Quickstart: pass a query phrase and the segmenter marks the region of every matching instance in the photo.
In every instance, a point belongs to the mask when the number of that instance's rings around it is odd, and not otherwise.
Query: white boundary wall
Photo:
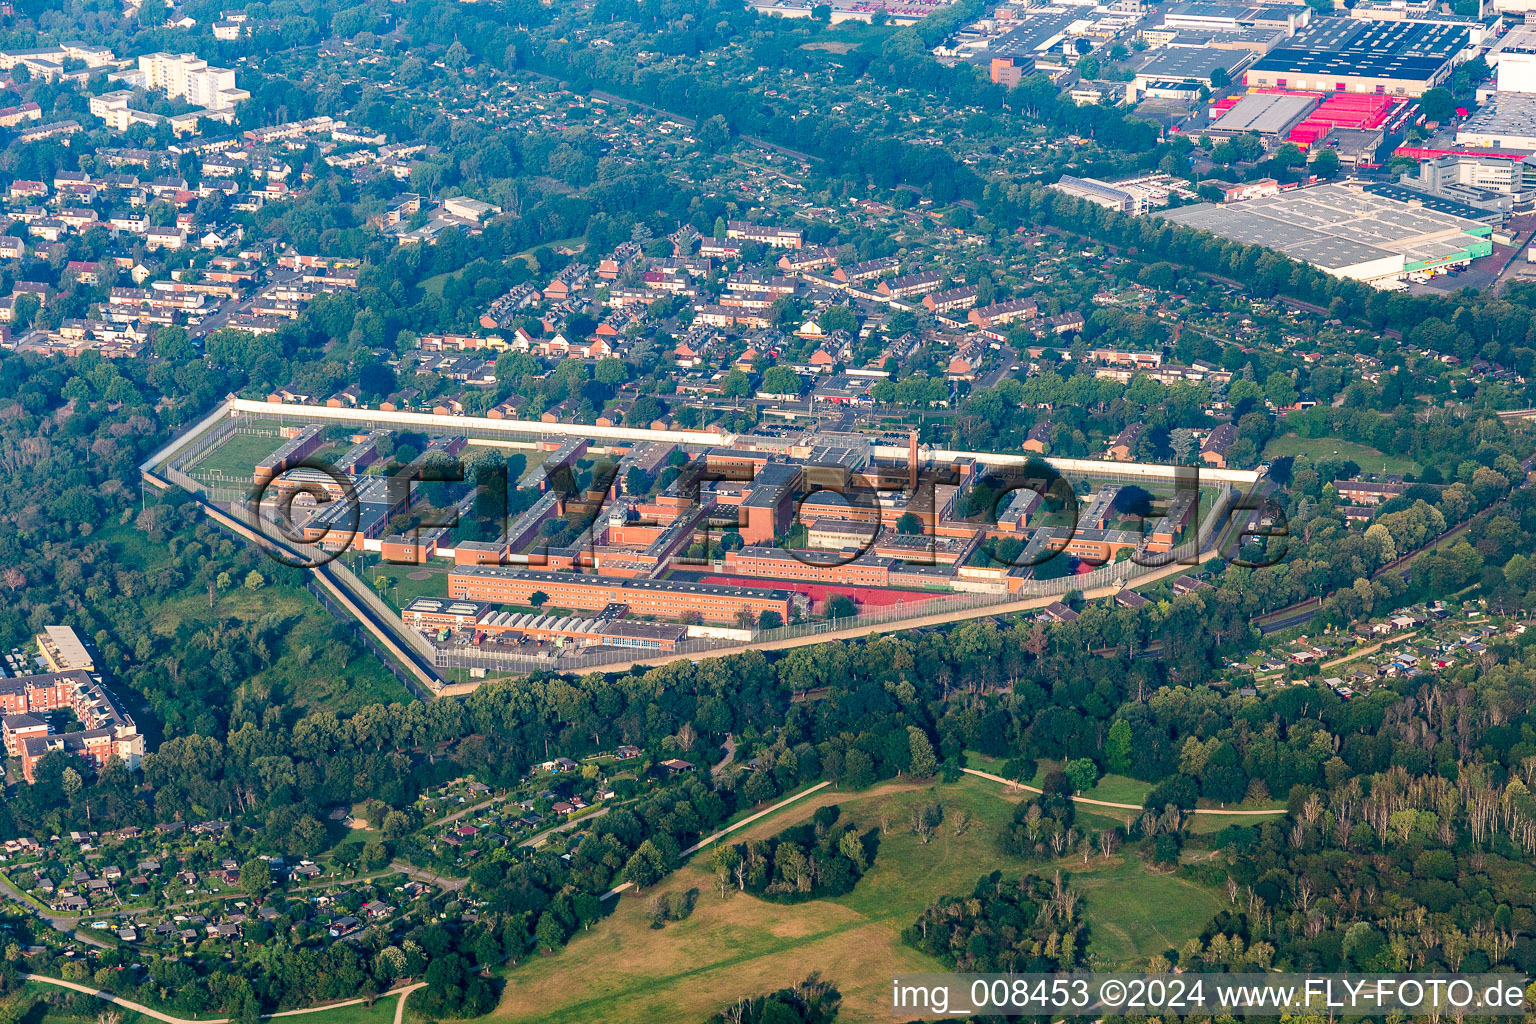
[[[195,426],[173,440],[140,467],[147,470],[169,458],[229,415],[355,424],[362,426],[385,424],[437,432],[550,437],[578,437],[614,441],[662,441],[694,446],[731,445],[738,435],[718,432],[686,430],[658,430],[521,420],[499,420],[482,417],[340,408],[272,403],[231,397],[215,408]],[[920,447],[919,460],[946,462],[968,457],[985,466],[1018,466],[1043,461],[1064,474],[1106,475],[1157,482],[1173,482],[1182,474],[1197,472],[1201,481],[1249,488],[1261,479],[1262,471],[1226,469],[1204,466],[1199,468],[1101,460],[1053,458],[1034,455],[936,449]],[[910,454],[906,446],[874,445],[871,456],[890,462],[904,462]]]

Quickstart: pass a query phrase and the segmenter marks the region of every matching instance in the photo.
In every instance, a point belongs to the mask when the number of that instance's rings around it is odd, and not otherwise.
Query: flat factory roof
[[[1214,131],[1249,132],[1271,135],[1281,134],[1289,130],[1317,105],[1317,101],[1314,97],[1255,93],[1244,97],[1209,127]]]
[[[1483,106],[1477,109],[1458,129],[1456,141],[1461,142],[1463,137],[1486,136],[1502,136],[1520,138],[1536,138],[1536,94],[1503,92],[1498,92]]]
[[[1441,23],[1362,21],[1338,18],[1319,18],[1297,33],[1284,47],[1278,47],[1259,59],[1250,70],[1320,76],[1321,81],[1357,78],[1426,81],[1435,76],[1454,56],[1468,46],[1471,32],[1466,26]]]
[[[1246,59],[1248,55],[1244,52],[1212,47],[1173,47],[1151,51],[1136,72],[1140,77],[1167,80],[1197,79],[1208,80],[1213,72],[1219,69],[1230,72],[1234,67]]]
[[[1357,183],[1346,182],[1301,189],[1275,196],[1226,205],[1202,204],[1158,214],[1172,221],[1237,241],[1265,246],[1328,270],[1339,270],[1400,254],[1410,263],[1450,254],[1469,245],[1468,235],[1483,235],[1488,230],[1486,225],[1367,191]]]

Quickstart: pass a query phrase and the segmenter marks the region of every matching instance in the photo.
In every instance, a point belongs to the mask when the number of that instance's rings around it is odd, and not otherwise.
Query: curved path
[[[400,995],[396,1006],[393,1024],[402,1024],[405,1010],[406,1001],[410,994],[420,988],[425,986],[425,982],[421,982],[406,987],[400,991]]]
[[[20,971],[18,976],[25,980],[67,989],[101,999],[166,1024],[231,1024],[230,1018],[183,1018],[167,1014],[142,1004],[85,984]],[[263,1015],[261,1019],[275,1019],[316,1013],[366,1003],[367,999],[358,998]],[[375,998],[385,998],[394,994],[400,997],[395,1011],[394,1024],[402,1024],[406,998],[414,991],[424,986],[425,982],[420,982],[390,990]]]
[[[1285,808],[1267,809],[1228,809],[1194,808],[1191,812],[1197,815],[1235,816],[1265,816],[1282,815],[1288,812]],[[1039,788],[1010,780],[1001,776],[965,767],[962,772],[970,775],[1011,786],[1030,792],[1038,794],[1043,791]],[[1140,811],[1144,809],[1141,805],[1098,800],[1080,796],[1072,796],[1071,800],[1078,804],[1124,810]]]
[[[55,930],[89,945],[104,949],[109,948],[108,944],[85,931],[74,931],[79,926],[81,918],[56,913],[31,899],[11,882],[6,876],[0,873],[0,895],[19,905],[28,912],[35,915]]]
[[[724,837],[785,807],[832,785],[831,781],[823,781],[757,812],[708,836],[681,852],[678,857],[679,862]],[[605,901],[626,891],[634,886],[633,882],[625,881],[611,889],[600,898]]]
[[[605,805],[591,813],[571,819],[529,837],[518,843],[519,847],[540,847],[552,836],[583,826],[609,813],[611,808]]]

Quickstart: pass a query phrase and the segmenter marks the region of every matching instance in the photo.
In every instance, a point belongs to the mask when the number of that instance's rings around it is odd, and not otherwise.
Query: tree
[[[1289,374],[1276,370],[1266,380],[1264,390],[1267,398],[1278,408],[1284,408],[1295,403],[1299,396],[1294,382]]]
[[[779,794],[771,773],[760,771],[751,773],[742,789],[742,794],[746,801],[755,806],[767,802]]]
[[[1213,89],[1223,89],[1228,87],[1231,83],[1230,75],[1226,69],[1218,67],[1211,72],[1210,78],[1210,82]]]
[[[829,333],[839,330],[845,331],[851,334],[858,331],[858,320],[856,315],[850,307],[839,305],[832,305],[823,311],[818,318],[817,324],[825,331]]]
[[[910,756],[909,771],[914,778],[926,779],[933,775],[937,766],[937,759],[933,748],[926,734],[920,729],[914,726],[908,726]]]
[[[244,891],[253,895],[261,895],[265,893],[271,888],[272,880],[272,874],[269,862],[259,857],[255,857],[248,860],[241,866],[239,878],[241,887]]]
[[[1098,770],[1096,765],[1091,759],[1081,758],[1069,761],[1063,766],[1063,770],[1074,792],[1080,793],[1092,788],[1098,780]]]
[[[538,947],[543,953],[548,954],[555,952],[564,944],[566,935],[563,928],[553,912],[546,910],[540,916],[535,928],[535,941]]]
[[[874,762],[870,755],[862,750],[854,749],[848,751],[844,761],[844,768],[842,782],[846,789],[862,789],[871,785],[875,782]]]
[[[761,613],[758,619],[758,627],[762,630],[770,630],[782,627],[784,623],[781,614],[775,611],[769,610]]]
[[[749,397],[752,393],[750,376],[740,369],[731,369],[721,381],[721,393],[724,397],[731,398]]]
[[[887,315],[883,324],[883,328],[888,335],[899,336],[915,330],[918,325],[916,315],[910,310],[901,309]]]
[[[1312,172],[1320,178],[1332,178],[1336,176],[1339,170],[1340,162],[1337,152],[1330,148],[1324,148],[1317,153],[1312,162]]]
[[[175,362],[183,362],[196,358],[196,350],[183,327],[173,325],[160,328],[154,335],[153,346],[156,356],[164,360]]]
[[[248,590],[254,592],[258,591],[264,586],[266,581],[262,575],[255,570],[251,570],[244,579],[243,586]]]
[[[858,614],[857,607],[851,599],[842,595],[834,595],[826,601],[825,616],[829,619],[851,618]]]
[[[645,839],[626,863],[624,871],[625,879],[634,883],[636,887],[642,889],[657,882],[663,877],[666,867],[663,857],[659,849],[651,839]]]
[[[598,382],[612,386],[622,385],[628,378],[627,370],[622,360],[612,357],[607,357],[598,361],[594,369],[593,378]]]
[[[541,608],[549,599],[548,595],[542,591],[534,591],[529,598],[530,605],[536,608]]]
[[[369,400],[383,398],[395,392],[399,388],[395,372],[388,365],[374,363],[361,368],[357,376],[362,399]]]
[[[800,377],[787,367],[776,366],[768,369],[764,375],[760,389],[764,393],[772,395],[784,395],[797,396],[801,393],[802,385]]]
[[[1448,122],[1455,114],[1455,101],[1450,91],[1442,87],[1437,87],[1426,91],[1421,97],[1419,103],[1421,112],[1428,122]]]
[[[1132,765],[1133,739],[1131,727],[1125,719],[1119,719],[1110,728],[1107,735],[1104,750],[1108,771],[1117,774],[1129,774]]]
[[[906,511],[898,519],[896,525],[897,533],[907,535],[917,535],[923,533],[923,523],[921,517],[914,512]]]

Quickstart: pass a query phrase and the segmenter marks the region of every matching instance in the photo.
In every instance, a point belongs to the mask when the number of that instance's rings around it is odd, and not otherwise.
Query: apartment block
[[[140,56],[138,60],[138,74],[145,89],[164,91],[169,97],[186,99],[189,103],[213,110],[231,109],[251,96],[248,92],[237,87],[234,70],[209,66],[207,62],[191,54],[174,54],[159,52]]]

